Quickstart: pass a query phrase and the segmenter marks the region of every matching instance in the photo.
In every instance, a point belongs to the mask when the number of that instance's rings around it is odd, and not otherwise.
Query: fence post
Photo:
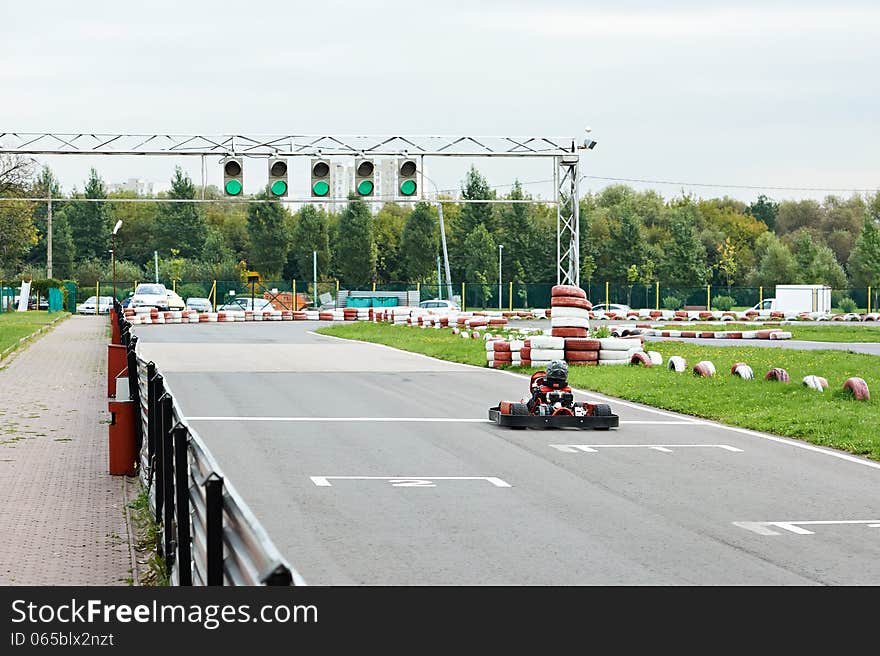
[[[513,283],[512,280],[509,284],[509,311],[511,311],[512,313],[513,307]]]
[[[377,282],[373,281],[372,286],[372,291],[375,292],[376,290],[376,283]]]
[[[707,311],[711,311],[711,291],[710,293],[711,286],[707,284]]]
[[[166,568],[166,573],[170,575],[173,567],[175,546],[173,529],[174,525],[174,499],[173,432],[171,424],[172,420],[172,397],[166,392],[161,399],[163,420],[161,440],[162,447],[162,468],[163,498],[164,504],[163,523],[164,544],[163,552]]]
[[[292,288],[293,306],[293,310],[297,311],[299,309],[297,306],[296,283],[296,279],[292,279]]]
[[[867,313],[871,313],[871,287],[869,284],[868,288],[867,299]]]
[[[223,586],[223,478],[212,472],[204,482],[206,502],[206,531],[207,585],[212,586]]]
[[[759,312],[761,308],[763,303],[763,286],[759,286]]]
[[[173,430],[175,461],[174,465],[176,496],[176,509],[178,581],[181,586],[192,586],[189,490],[188,477],[189,473],[188,454],[189,433],[185,427],[179,424]]]
[[[605,286],[605,309],[606,313],[608,311],[609,297],[609,283],[610,282],[606,281]]]
[[[212,292],[212,299],[213,297],[212,305],[212,309],[215,313],[217,304],[216,302],[217,288],[217,283],[216,278],[214,281],[213,279]]]
[[[466,306],[465,308],[466,302],[465,287],[466,283],[462,282],[461,306],[462,312],[466,311]]]
[[[659,311],[659,281],[655,281],[655,310]]]
[[[156,400],[157,375],[155,363],[151,361],[147,364],[147,459],[149,470],[147,482],[147,487],[151,484],[155,470],[154,458],[156,449],[155,448]]]
[[[100,296],[99,292],[100,288],[100,283],[96,279],[96,315],[98,314],[98,310],[100,305]]]

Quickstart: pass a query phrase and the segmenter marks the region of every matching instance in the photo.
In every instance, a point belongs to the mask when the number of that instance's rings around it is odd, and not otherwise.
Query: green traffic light
[[[400,184],[400,191],[402,195],[406,196],[410,196],[416,193],[416,185],[415,181],[411,180],[406,180]]]
[[[236,196],[240,194],[242,190],[242,184],[237,180],[233,179],[226,182],[225,186],[225,190],[228,195]]]
[[[374,185],[372,181],[368,180],[363,180],[358,184],[357,189],[358,194],[362,196],[366,196],[371,194],[374,189]]]
[[[328,183],[324,181],[318,181],[313,185],[312,189],[313,193],[317,196],[325,196],[329,193],[330,187]]]
[[[271,193],[275,196],[282,196],[287,193],[288,187],[286,182],[282,180],[278,180],[273,182],[271,186]]]

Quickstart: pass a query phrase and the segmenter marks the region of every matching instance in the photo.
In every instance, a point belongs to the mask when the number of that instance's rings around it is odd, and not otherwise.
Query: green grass
[[[0,316],[0,353],[13,346],[17,345],[20,339],[28,336],[59,317],[62,313],[49,313],[45,311],[12,312],[4,311]]]
[[[570,382],[574,387],[591,390],[660,408],[783,436],[796,438],[880,460],[880,434],[876,429],[880,388],[880,357],[837,351],[811,351],[754,347],[714,347],[676,341],[649,344],[666,359],[672,355],[684,356],[690,367],[700,360],[712,360],[719,375],[713,379],[696,378],[690,371],[678,375],[662,367],[571,367]],[[320,333],[383,344],[452,361],[485,365],[485,348],[482,340],[464,340],[447,330],[418,329],[380,324],[355,323],[319,329]],[[867,402],[854,401],[842,391],[843,382],[850,376],[861,376],[874,392],[874,398]],[[757,380],[745,381],[730,375],[730,366],[738,360],[751,364]],[[808,374],[823,376],[829,380],[829,389],[820,393],[805,388],[800,381]],[[784,367],[789,373],[793,383],[787,384],[763,381],[764,374],[772,367]],[[527,373],[534,369],[516,369]]]
[[[792,332],[792,339],[810,341],[853,343],[873,343],[880,342],[880,325],[849,324],[845,322],[836,322],[818,326],[813,325],[805,326],[786,324],[777,326],[776,329]],[[720,325],[694,322],[665,322],[662,330],[695,331],[751,331],[769,329],[774,329],[773,325],[740,324],[731,322]]]

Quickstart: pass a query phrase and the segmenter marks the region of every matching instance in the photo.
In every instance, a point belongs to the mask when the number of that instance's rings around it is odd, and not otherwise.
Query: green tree
[[[412,210],[396,203],[385,203],[373,219],[373,240],[377,246],[376,279],[381,282],[388,282],[401,280],[404,276],[403,271],[403,252],[401,248],[401,240],[405,223]]]
[[[68,278],[71,276],[75,260],[75,248],[71,229],[68,221],[66,215],[62,213],[57,218],[53,217],[53,276],[60,279]]]
[[[428,203],[422,202],[417,204],[406,220],[401,237],[401,247],[404,277],[409,281],[426,281],[435,270],[436,255],[438,251],[438,238],[437,225],[433,210]]]
[[[693,287],[706,285],[708,274],[705,249],[698,237],[693,224],[686,216],[678,216],[672,220],[670,227],[670,238],[665,246],[662,260],[659,267],[661,277],[668,285]]]
[[[33,207],[32,203],[22,201],[0,203],[0,270],[7,276],[13,275],[27,252],[37,243],[37,232],[32,219]]]
[[[107,202],[73,202],[66,214],[71,230],[77,258],[88,258],[109,259],[108,253],[113,217],[112,207]],[[107,199],[107,193],[104,183],[94,168],[92,168],[82,196],[74,193],[74,198],[98,199]]]
[[[724,277],[729,291],[733,280],[738,270],[738,265],[737,250],[730,237],[726,237],[724,241],[718,246],[718,254],[717,267]]]
[[[759,246],[762,253],[757,266],[749,278],[752,286],[760,286],[771,287],[777,284],[790,284],[799,279],[799,271],[797,262],[788,247],[772,233],[768,233],[759,241],[763,242]]]
[[[464,244],[465,277],[466,281],[479,283],[478,304],[485,305],[489,294],[483,289],[498,277],[496,243],[483,224],[478,224],[466,238]]]
[[[535,267],[535,245],[537,241],[535,233],[536,226],[532,216],[532,207],[530,203],[519,202],[500,206],[499,215],[500,224],[499,232],[505,246],[504,253],[505,261],[510,263],[510,271],[517,271],[517,264],[524,270],[532,271]],[[505,198],[518,201],[531,200],[523,191],[522,186],[519,180],[515,180],[512,190]],[[584,222],[582,221],[580,230],[584,231]]]
[[[859,236],[856,241],[848,262],[848,268],[854,284],[862,287],[871,286],[876,289],[880,287],[880,228],[874,220],[866,219]]]
[[[156,220],[156,240],[158,249],[166,254],[172,249],[176,249],[181,257],[188,258],[200,254],[204,246],[206,235],[206,227],[201,211],[197,203],[163,203],[159,202]],[[189,176],[178,166],[171,181],[171,189],[168,193],[167,198],[179,200],[193,200],[196,196],[196,190]]]
[[[616,281],[628,280],[628,273],[630,266],[640,266],[644,258],[644,244],[641,232],[641,222],[638,216],[627,208],[621,208],[621,215],[619,221],[610,221],[610,239],[607,243],[607,248],[609,263],[606,273],[609,279]]]
[[[313,264],[313,253],[317,251],[317,259],[318,275],[324,277],[328,275],[331,256],[330,251],[327,217],[325,211],[317,209],[314,205],[305,205],[298,212],[296,225],[293,233],[291,247],[291,257],[295,262],[296,268],[306,280],[312,280]]]
[[[364,285],[374,280],[377,255],[377,249],[373,240],[372,227],[372,216],[365,202],[351,196],[346,207],[339,217],[336,242],[337,267],[343,281],[351,288]]]
[[[268,203],[249,203],[247,210],[247,227],[251,245],[251,249],[248,264],[252,269],[260,272],[265,280],[278,280],[286,261],[289,245],[285,225],[286,211],[280,202],[270,202]],[[265,191],[255,196],[256,199],[263,200],[269,199]]]
[[[488,232],[494,233],[496,228],[493,218],[492,204],[487,203],[464,203],[461,212],[461,222],[460,227],[466,235],[470,235],[477,226],[481,224],[485,226]],[[485,200],[494,199],[495,193],[490,187],[485,177],[472,165],[468,171],[461,192],[462,198],[466,200]]]
[[[745,210],[747,214],[762,222],[771,230],[775,230],[776,226],[777,217],[779,210],[779,205],[771,199],[762,194],[758,196],[757,200],[749,205],[749,207]]]
[[[56,215],[63,207],[61,200],[63,196],[60,184],[49,167],[44,165],[40,172],[31,184],[28,193],[33,198],[47,198],[50,194],[53,199],[53,267],[58,252]],[[38,203],[34,205],[33,220],[38,236],[38,241],[25,258],[27,262],[43,266],[47,264],[48,203]],[[66,259],[69,254],[61,254],[62,259]]]

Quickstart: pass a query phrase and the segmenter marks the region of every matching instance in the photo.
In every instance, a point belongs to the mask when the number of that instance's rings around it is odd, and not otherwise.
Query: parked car
[[[592,311],[597,315],[601,316],[607,313],[613,313],[619,315],[623,315],[632,310],[630,306],[624,304],[604,303],[593,304]]]
[[[190,297],[186,299],[186,309],[201,312],[211,312],[213,307],[211,302],[208,298],[198,297]]]
[[[239,297],[231,300],[218,308],[218,311],[237,310],[249,310],[261,312],[274,309],[271,303],[267,300],[260,298],[256,298],[252,300],[248,297]]]
[[[460,307],[452,301],[439,299],[433,299],[420,302],[419,307],[428,309],[437,310],[460,311]]]
[[[77,313],[82,314],[96,314],[96,296],[91,296],[82,303],[77,305]],[[97,306],[97,314],[105,314],[109,313],[113,303],[113,296],[101,296]]]
[[[168,307],[171,310],[182,310],[186,309],[186,305],[184,301],[175,291],[171,290],[166,290],[167,293]]]
[[[131,299],[130,307],[134,308],[143,307],[154,307],[160,310],[170,310],[169,306],[168,291],[163,284],[157,283],[143,283],[138,285]]]

